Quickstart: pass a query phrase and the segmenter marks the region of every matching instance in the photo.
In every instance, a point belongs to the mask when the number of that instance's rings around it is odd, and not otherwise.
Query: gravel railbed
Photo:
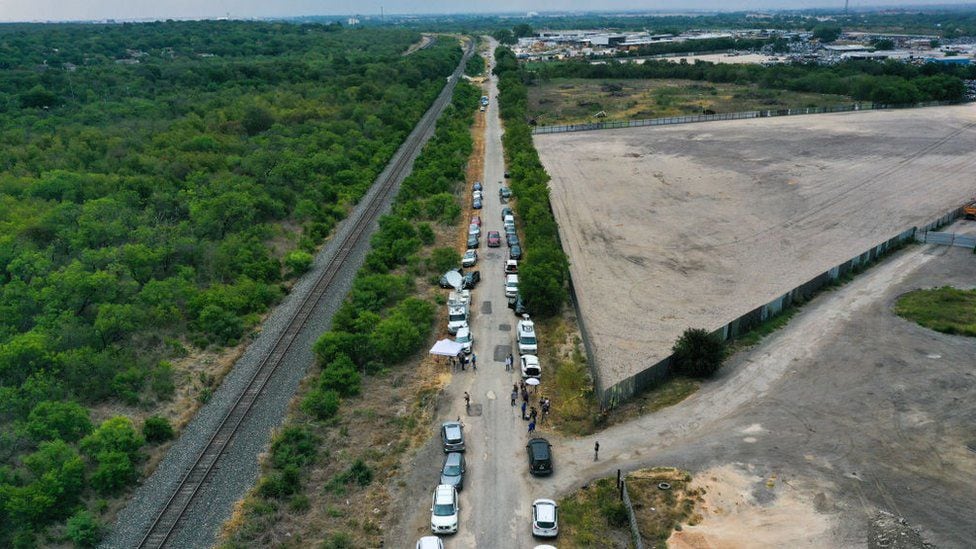
[[[209,480],[188,509],[188,518],[170,538],[169,547],[203,547],[213,545],[220,526],[230,516],[233,506],[255,483],[259,473],[258,456],[268,448],[271,431],[281,425],[291,399],[313,360],[312,346],[319,335],[330,328],[332,317],[350,290],[355,274],[369,250],[369,239],[378,226],[376,220],[356,242],[332,283],[333,288],[324,296],[289,352],[220,459]],[[338,227],[336,234],[317,256],[312,270],[299,281],[288,296],[272,311],[261,331],[225,378],[209,402],[200,409],[150,477],[135,491],[129,504],[121,511],[113,528],[101,546],[125,548],[137,546],[155,518],[163,508],[234,402],[245,389],[255,370],[293,317],[321,271],[346,243],[346,238],[367,206],[381,191],[382,186],[375,183],[349,216]],[[469,50],[434,103],[396,153],[376,181],[387,178],[411,141],[419,138],[423,144],[433,135],[435,125],[422,131],[423,122],[431,117],[438,118],[449,101],[455,85],[470,54]],[[384,197],[382,212],[387,212],[402,180],[410,173],[413,161],[423,149],[422,145],[413,151],[408,168],[402,171]]]

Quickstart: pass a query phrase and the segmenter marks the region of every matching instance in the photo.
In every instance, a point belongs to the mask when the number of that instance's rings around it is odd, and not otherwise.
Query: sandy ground
[[[849,113],[536,136],[535,143],[552,180],[552,200],[580,305],[603,385],[608,387],[667,356],[674,341],[687,326],[715,329],[830,268],[915,225],[922,224],[959,205],[976,191],[976,104],[915,110]]]

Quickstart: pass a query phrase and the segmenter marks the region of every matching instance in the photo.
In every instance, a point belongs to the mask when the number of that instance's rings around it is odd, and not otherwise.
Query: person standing
[[[534,406],[530,408],[530,413],[529,415],[530,421],[535,422],[536,419],[538,415],[538,412]]]
[[[523,420],[527,419],[526,415],[527,403],[526,401],[523,401],[521,407],[521,412],[522,418]]]
[[[598,441],[596,441],[594,447],[594,461],[598,461],[598,455],[600,446]]]
[[[471,357],[471,362],[472,368],[475,372],[477,369],[476,364],[477,358],[476,354],[472,352]]]
[[[517,391],[514,388],[511,394],[511,406],[514,407],[516,406],[516,402],[518,395]]]
[[[461,371],[466,371],[467,357],[462,354],[462,355],[459,356]]]
[[[528,433],[530,433],[530,434],[534,432],[536,425],[535,421],[533,420],[534,421],[530,421],[528,425]]]
[[[466,410],[470,410],[470,396],[468,392],[464,392],[464,398],[465,402]]]
[[[506,372],[511,371],[512,367],[512,359],[510,354],[505,360],[505,364]]]

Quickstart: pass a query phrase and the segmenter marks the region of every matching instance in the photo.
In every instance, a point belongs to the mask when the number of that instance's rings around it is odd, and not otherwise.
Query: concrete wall
[[[725,340],[731,340],[746,333],[795,303],[808,300],[825,287],[848,275],[856,275],[868,265],[908,242],[915,240],[917,235],[950,223],[962,215],[961,207],[945,214],[921,227],[912,227],[801,284],[769,302],[746,313],[712,332]],[[669,377],[672,355],[605,389],[599,382],[599,369],[588,344],[582,316],[577,309],[584,341],[590,360],[596,394],[602,410],[606,411],[638,393],[656,385]]]

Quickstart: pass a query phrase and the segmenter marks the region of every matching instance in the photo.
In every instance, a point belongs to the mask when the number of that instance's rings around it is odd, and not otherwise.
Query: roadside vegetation
[[[341,26],[214,21],[113,25],[8,25],[0,33],[0,547],[71,542],[90,545],[132,485],[155,461],[174,432],[211,393],[264,314],[311,265],[312,254],[365,191],[439,91],[461,54],[456,44],[439,44],[404,58],[399,54],[419,38],[413,31],[343,30]],[[400,304],[400,318],[425,320],[431,314],[424,304]],[[372,261],[383,264],[394,260],[384,255]]]
[[[542,165],[532,142],[531,129],[527,122],[528,98],[523,79],[525,75],[511,50],[501,46],[495,50],[496,65],[494,71],[499,76],[499,110],[505,124],[503,141],[508,169],[511,175],[511,187],[516,200],[516,211],[522,224],[527,252],[519,267],[520,290],[527,308],[540,318],[553,317],[561,311],[568,295],[567,287],[569,280],[568,261],[559,241],[558,228],[549,203],[548,175]]]
[[[273,439],[269,456],[263,461],[261,478],[225,528],[222,546],[231,548],[292,543],[330,547],[376,547],[382,543],[384,510],[390,499],[388,482],[396,475],[401,457],[423,427],[438,392],[431,379],[411,384],[412,375],[397,368],[412,358],[428,343],[434,326],[436,308],[425,281],[440,274],[460,260],[452,246],[461,210],[455,191],[465,179],[465,166],[472,149],[470,129],[481,90],[462,81],[456,88],[451,104],[439,119],[436,132],[415,163],[411,175],[403,182],[390,214],[383,217],[364,264],[356,276],[351,293],[334,318],[332,329],[321,336],[315,346],[318,368],[305,381],[285,426]]]
[[[894,61],[847,61],[833,65],[803,64],[781,64],[765,66],[755,64],[677,63],[666,61],[648,60],[642,64],[609,61],[604,64],[592,64],[587,60],[536,64],[529,75],[532,82],[545,82],[556,78],[611,79],[678,79],[705,82],[757,86],[759,90],[779,90],[850,97],[854,100],[891,105],[902,105],[928,101],[954,101],[963,99],[965,91],[963,79],[976,78],[976,65],[967,67],[928,63],[920,66]]]
[[[672,468],[661,468],[636,470],[624,477],[643,543],[648,547],[662,547],[672,532],[682,524],[693,523],[699,520],[694,513],[696,503],[701,500],[704,491],[690,488],[691,476],[686,472]],[[633,546],[629,517],[618,487],[616,477],[605,477],[594,481],[558,501],[560,516],[560,543],[571,547],[594,548],[627,548]]]
[[[540,82],[529,88],[529,115],[539,125],[571,124],[610,120],[648,119],[699,114],[725,113],[760,110],[850,105],[852,98],[841,95],[823,94],[775,89],[762,89],[756,84],[715,83],[687,80],[659,79],[598,79],[557,78]]]
[[[899,297],[895,305],[895,314],[933,330],[948,334],[976,337],[976,290],[970,289],[966,290],[945,286],[946,287],[913,290]]]

